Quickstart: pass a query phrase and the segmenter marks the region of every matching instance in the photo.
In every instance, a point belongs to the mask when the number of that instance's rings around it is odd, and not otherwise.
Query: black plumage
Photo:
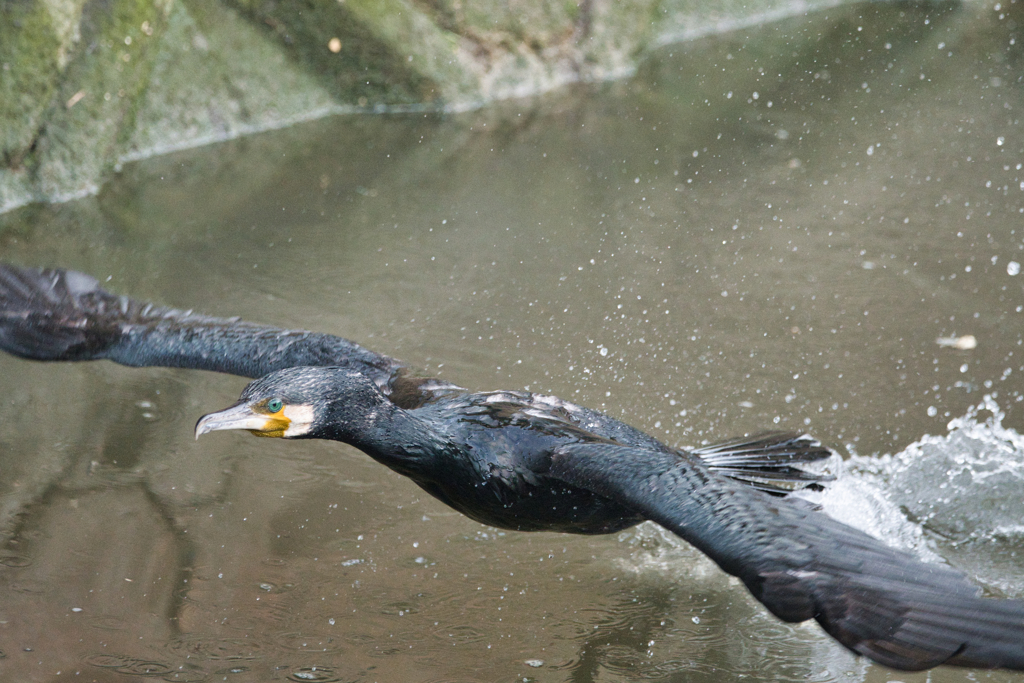
[[[504,528],[593,534],[613,532],[652,519],[697,547],[744,584],[774,614],[787,621],[817,620],[841,644],[888,666],[914,670],[943,664],[1024,670],[1024,601],[987,599],[962,575],[946,566],[924,563],[781,493],[822,479],[797,467],[831,454],[807,436],[777,433],[729,441],[691,452],[670,448],[647,434],[600,413],[553,397],[526,392],[470,392],[448,382],[419,376],[396,361],[334,336],[285,330],[146,305],[102,291],[94,280],[78,273],[0,266],[0,348],[34,360],[109,359],[126,365],[198,368],[255,377],[234,406],[201,418],[195,434],[224,429],[247,429],[263,436],[333,439],[355,446],[474,520]]]

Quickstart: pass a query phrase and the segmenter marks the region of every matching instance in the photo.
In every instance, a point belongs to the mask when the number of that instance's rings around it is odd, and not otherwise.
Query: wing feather
[[[554,454],[549,475],[616,500],[682,537],[712,558],[725,571],[740,578],[755,597],[779,618],[795,622],[815,618],[831,636],[850,649],[896,669],[921,670],[942,664],[1024,670],[1024,601],[983,599],[980,590],[959,573],[943,565],[926,563],[817,511],[739,484],[708,469],[704,464],[638,448],[592,443],[563,446]]]
[[[350,366],[382,383],[388,383],[402,365],[396,360],[373,352],[338,336],[247,323],[236,318],[218,318],[141,302],[104,291],[93,277],[73,271],[26,268],[0,263],[0,348],[13,354],[35,360],[71,361],[105,359],[133,367],[154,366],[209,370],[255,378],[279,369],[296,366]]]

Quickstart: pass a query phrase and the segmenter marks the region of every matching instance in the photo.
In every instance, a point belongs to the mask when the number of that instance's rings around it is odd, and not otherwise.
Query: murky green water
[[[964,413],[986,393],[996,392],[1008,426],[1021,432],[1024,359],[1024,139],[1020,12],[896,4],[846,8],[663,50],[636,79],[450,118],[412,116],[333,119],[127,166],[98,198],[55,207],[32,207],[0,217],[1,256],[21,264],[71,266],[97,276],[114,291],[202,312],[337,333],[473,388],[531,388],[597,407],[681,446],[771,427],[806,429],[846,453],[896,452]],[[649,528],[604,538],[496,532],[453,513],[356,451],[333,443],[285,443],[230,434],[191,439],[197,416],[233,402],[244,380],[187,371],[30,363],[3,356],[0,360],[0,521],[9,540],[0,558],[0,671],[12,680],[168,680],[513,681],[928,680],[926,675],[895,674],[851,657],[812,626],[782,626],[704,558]],[[930,680],[1021,680],[1020,675],[940,670]],[[1001,562],[1024,547],[1012,534],[992,545]],[[937,338],[974,335],[975,349],[944,348]]]

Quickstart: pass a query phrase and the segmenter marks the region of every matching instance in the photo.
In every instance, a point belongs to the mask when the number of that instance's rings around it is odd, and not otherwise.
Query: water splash
[[[926,436],[895,456],[877,459],[881,467],[860,468],[866,475],[873,469],[889,498],[904,509],[910,517],[928,529],[955,543],[1000,537],[1024,539],[1024,436],[1002,425],[1004,415],[993,395],[987,395],[963,417],[953,419],[948,425],[949,433],[943,437]],[[865,459],[856,457],[851,463],[858,465]],[[990,415],[982,421],[978,417],[986,411]]]
[[[891,545],[915,553],[925,562],[946,562],[958,568],[996,594],[1014,597],[1024,596],[1024,477],[1024,436],[1002,424],[1005,415],[997,403],[997,395],[991,393],[964,415],[949,422],[946,436],[925,435],[897,454],[877,456],[855,455],[844,461],[837,457],[827,465],[837,479],[822,492],[804,491],[795,494],[820,506],[824,512]],[[715,567],[671,534],[648,524],[626,533],[620,538],[638,547],[621,566],[636,572],[652,571],[670,575],[684,570],[690,579],[715,576]]]
[[[985,396],[963,416],[950,421],[946,436],[926,435],[897,454],[871,458],[856,456],[846,462],[847,477],[880,494],[915,531],[912,535],[920,542],[908,544],[914,548],[937,552],[952,564],[997,592],[1018,597],[1024,594],[1024,570],[1018,556],[1024,556],[1024,436],[1001,423],[1005,416],[993,394]],[[891,528],[883,524],[885,534]]]

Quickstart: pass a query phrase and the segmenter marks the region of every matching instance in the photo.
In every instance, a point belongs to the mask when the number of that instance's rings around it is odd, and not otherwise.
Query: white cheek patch
[[[289,423],[281,436],[287,438],[299,436],[309,433],[312,428],[315,415],[312,406],[306,405],[286,405],[282,411],[285,418],[289,419]]]

